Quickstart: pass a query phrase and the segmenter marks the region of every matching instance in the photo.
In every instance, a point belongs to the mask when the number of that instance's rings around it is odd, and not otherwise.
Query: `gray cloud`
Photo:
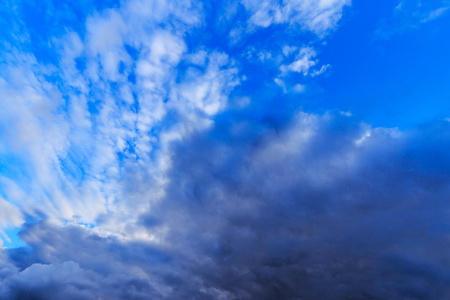
[[[139,266],[143,261],[148,272],[153,265],[157,265],[167,261],[167,256],[147,245],[130,243],[126,245],[114,240],[93,235],[83,228],[72,226],[62,228],[44,221],[29,226],[22,231],[22,237],[29,245],[29,249],[18,248],[6,250],[10,262],[5,261],[1,266],[1,278],[0,299],[147,299],[161,296],[153,287],[148,276],[143,276],[144,272]]]
[[[148,232],[159,237],[154,243],[128,242],[94,235],[84,228],[75,226],[59,227],[46,221],[30,225],[23,230],[21,238],[31,247],[5,250],[2,258],[0,298],[5,299],[279,299],[448,299],[450,291],[448,222],[450,158],[446,150],[449,146],[448,123],[431,124],[415,132],[405,132],[371,127],[352,118],[330,113],[320,116],[300,112],[289,125],[273,126],[261,123],[235,120],[219,123],[210,131],[172,145],[172,162],[164,197],[139,219]],[[141,177],[135,193],[149,198]]]
[[[444,299],[448,293],[448,274],[444,261],[449,244],[444,242],[448,229],[446,218],[448,207],[448,159],[443,161],[446,139],[434,139],[422,132],[420,139],[415,133],[398,135],[395,130],[372,129],[349,118],[328,114],[324,116],[301,114],[291,126],[280,131],[269,132],[242,145],[239,136],[228,136],[233,142],[201,137],[177,150],[171,185],[168,189],[167,201],[158,214],[170,223],[170,244],[181,245],[186,249],[181,255],[199,275],[203,290],[221,294],[226,299]]]

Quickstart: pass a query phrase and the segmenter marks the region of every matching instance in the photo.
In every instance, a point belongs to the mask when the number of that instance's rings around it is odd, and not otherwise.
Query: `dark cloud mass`
[[[431,124],[415,131],[401,132],[395,129],[373,128],[350,117],[334,113],[319,115],[300,113],[287,125],[276,126],[261,122],[234,119],[230,112],[230,121],[219,122],[210,130],[173,144],[171,153],[172,163],[164,197],[139,219],[150,234],[157,233],[159,240],[153,243],[133,242],[94,235],[84,228],[72,226],[61,227],[46,221],[30,224],[21,232],[21,237],[30,247],[2,250],[0,270],[0,299],[297,299],[310,300],[333,299],[450,299],[450,195],[449,122]],[[140,178],[133,188],[145,198],[145,181]]]

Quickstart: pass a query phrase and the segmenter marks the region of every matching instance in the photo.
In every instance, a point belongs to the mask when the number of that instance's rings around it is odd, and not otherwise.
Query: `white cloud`
[[[286,84],[283,80],[279,78],[275,78],[274,81],[279,87],[281,87],[284,93],[287,93],[287,89]]]
[[[284,55],[284,56],[288,56],[295,52],[298,48],[296,46],[292,46],[286,45],[282,48],[282,51]]]
[[[313,70],[315,71],[311,72],[311,76],[314,77],[319,75],[323,73],[331,67],[331,65],[329,64],[325,65],[323,65],[317,70]]]
[[[431,11],[423,18],[422,18],[421,22],[425,23],[436,19],[442,16],[447,12],[450,7],[446,6],[447,7],[442,7],[435,9]]]
[[[306,86],[301,84],[297,84],[291,89],[296,93],[301,93],[305,92],[306,88]]]
[[[405,31],[419,28],[422,24],[430,22],[442,17],[447,13],[450,7],[448,1],[444,0],[428,1],[424,2],[420,0],[402,0],[393,10],[392,15],[380,21],[377,28],[374,33],[376,38],[388,39],[394,35],[399,34]]]
[[[187,54],[186,60],[195,65],[202,66],[204,66],[205,65],[208,54],[205,50],[200,50],[196,52],[188,55]]]
[[[70,31],[59,39],[53,39],[61,57],[58,66],[41,66],[33,56],[16,50],[3,56],[7,62],[0,71],[0,125],[3,129],[1,151],[24,158],[22,171],[27,177],[18,186],[14,175],[5,175],[0,182],[6,201],[24,213],[37,217],[42,213],[62,224],[67,223],[93,224],[93,230],[103,235],[113,235],[127,239],[153,239],[138,222],[136,218],[162,197],[167,171],[171,164],[170,143],[212,124],[212,117],[227,107],[228,95],[240,81],[237,67],[227,55],[205,49],[190,54],[184,40],[184,33],[200,23],[199,5],[190,1],[137,1],[125,2],[122,7],[94,14],[86,20],[86,34],[82,36]],[[146,196],[130,191],[140,180],[145,181],[146,188],[153,191]],[[186,74],[176,69],[181,60],[193,66]],[[58,85],[47,80],[47,75],[60,76],[62,83]],[[85,69],[78,64],[79,59],[84,59]],[[160,21],[171,26],[159,26]],[[0,222],[0,229],[7,225]]]
[[[309,47],[304,47],[299,50],[299,52],[296,56],[294,61],[288,65],[282,65],[280,68],[281,71],[285,73],[289,71],[293,72],[302,73],[305,77],[308,73],[310,68],[316,65],[318,61],[317,59],[313,59],[316,57],[316,53],[313,48]]]
[[[331,65],[323,65],[318,69],[312,69],[317,65],[319,60],[315,58],[317,55],[316,51],[312,47],[306,46],[300,49],[296,55],[293,62],[290,62],[288,65],[284,64],[280,66],[280,70],[284,76],[286,74],[289,72],[294,72],[303,74],[303,76],[307,76],[308,74],[312,77],[318,76],[326,71]],[[289,54],[297,50],[294,48],[288,48],[286,45],[283,49],[283,53],[289,57]]]
[[[8,202],[4,199],[0,197],[0,248],[2,245],[2,238],[7,241],[10,241],[9,237],[4,233],[3,229],[14,226],[18,227],[24,223],[24,218],[20,209],[16,206]]]
[[[240,81],[237,76],[238,71],[226,54],[220,53],[213,53],[209,55],[208,64],[204,73],[195,69],[191,69],[187,71],[185,80],[179,85],[174,88],[174,93],[171,100],[175,108],[185,110],[183,103],[190,104],[193,109],[197,109],[207,115],[214,115],[226,107],[228,94]]]
[[[258,57],[261,62],[267,61],[268,60],[272,60],[272,54],[270,52],[264,51],[262,51],[258,53]]]
[[[305,29],[312,31],[319,35],[323,35],[329,30],[334,28],[341,17],[344,7],[351,4],[351,0],[286,0],[282,1],[268,0],[261,1],[251,0],[242,0],[242,3],[251,14],[249,23],[258,26],[267,27],[273,24],[286,23],[299,25]]]

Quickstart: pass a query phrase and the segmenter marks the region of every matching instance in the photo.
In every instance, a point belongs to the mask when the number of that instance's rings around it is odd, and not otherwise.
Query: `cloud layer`
[[[140,223],[150,235],[157,237],[153,242],[125,242],[92,234],[86,228],[74,225],[63,227],[44,221],[26,227],[20,236],[30,246],[29,250],[22,248],[7,250],[2,265],[2,287],[0,295],[5,299],[31,295],[37,299],[57,299],[62,295],[68,299],[96,299],[100,295],[109,299],[256,299],[348,299],[445,299],[448,295],[448,265],[449,157],[445,150],[448,146],[448,123],[434,125],[420,132],[401,133],[396,130],[373,128],[350,117],[333,113],[322,115],[298,113],[288,125],[276,129],[271,125],[243,121],[223,124],[173,145],[171,153],[173,159],[165,194],[155,206],[139,216]],[[148,197],[148,191],[139,190],[143,197]]]
[[[351,0],[242,1],[217,5],[199,1],[135,1],[74,4],[47,2],[34,16],[45,24],[37,24],[29,17],[30,3],[10,1],[2,11],[10,21],[0,47],[0,232],[6,244],[12,242],[7,231],[16,227],[25,246],[0,249],[0,299],[371,299],[446,299],[450,297],[449,217],[450,122],[436,120],[416,129],[404,130],[372,126],[352,114],[326,107],[317,113],[301,109],[302,95],[332,66],[320,55],[327,36],[334,31]],[[62,9],[58,5],[71,8],[69,13],[51,17]]]

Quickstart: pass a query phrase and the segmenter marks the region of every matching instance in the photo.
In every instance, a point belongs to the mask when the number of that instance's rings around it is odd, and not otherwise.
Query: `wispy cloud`
[[[395,8],[391,17],[380,21],[379,25],[375,32],[375,37],[384,39],[389,38],[406,30],[417,28],[423,24],[437,19],[444,16],[450,6],[448,1],[438,0],[427,2],[408,0],[400,2]]]
[[[450,7],[450,6],[445,6],[447,7],[441,7],[431,11],[428,14],[425,18],[421,19],[421,22],[425,23],[436,19],[443,16],[447,11]]]
[[[278,1],[267,0],[263,1],[243,0],[242,3],[251,14],[249,22],[254,25],[263,27],[267,27],[273,24],[286,23],[297,24],[304,28],[312,31],[319,35],[323,35],[329,30],[333,29],[337,24],[342,15],[342,12],[345,6],[350,5],[351,1],[347,0],[317,1],[304,0]]]

